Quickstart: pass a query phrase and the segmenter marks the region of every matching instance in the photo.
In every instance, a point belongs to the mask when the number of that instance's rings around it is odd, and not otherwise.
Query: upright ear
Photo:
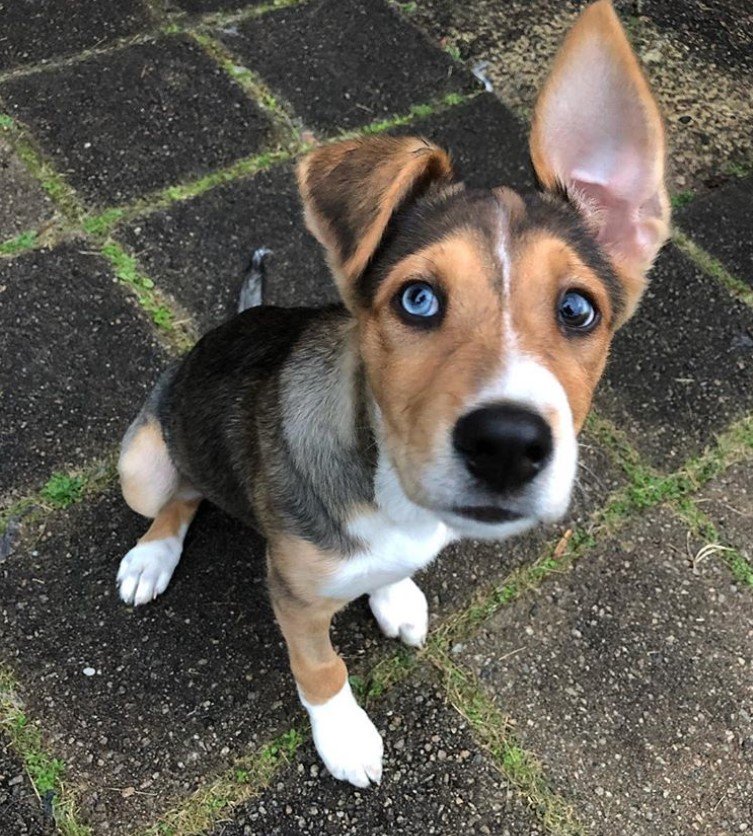
[[[342,141],[317,148],[303,158],[298,167],[298,179],[307,227],[324,247],[342,298],[349,307],[355,306],[355,284],[377,249],[395,212],[421,196],[435,183],[449,183],[452,178],[452,167],[448,154],[423,139],[412,137],[397,138],[382,136]]]
[[[665,144],[662,120],[647,81],[609,0],[600,0],[585,9],[567,36],[536,104],[530,142],[532,161],[541,184],[548,190],[564,190],[579,209],[614,262],[627,288],[628,315],[634,310],[645,287],[645,274],[668,235],[670,215],[669,202],[664,182]]]

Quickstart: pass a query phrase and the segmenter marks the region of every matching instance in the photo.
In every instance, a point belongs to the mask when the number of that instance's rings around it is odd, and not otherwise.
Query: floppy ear
[[[317,148],[303,158],[298,167],[298,179],[307,227],[324,247],[342,298],[350,308],[356,304],[355,284],[377,249],[392,217],[397,210],[424,195],[433,183],[452,181],[452,167],[448,154],[423,139],[412,137],[398,138],[383,136],[342,141]]]
[[[645,287],[645,275],[668,235],[670,212],[664,177],[665,151],[664,131],[658,108],[643,72],[609,0],[599,0],[584,11],[566,37],[535,107],[530,146],[535,171],[544,189],[565,191],[570,201],[576,205],[615,264],[627,291],[627,318],[635,308]]]

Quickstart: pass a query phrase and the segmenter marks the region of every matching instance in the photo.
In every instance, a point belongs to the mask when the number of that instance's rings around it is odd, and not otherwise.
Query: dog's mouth
[[[453,508],[452,511],[456,515],[479,522],[493,524],[497,524],[516,521],[522,519],[523,515],[512,510],[495,506],[459,506]]]

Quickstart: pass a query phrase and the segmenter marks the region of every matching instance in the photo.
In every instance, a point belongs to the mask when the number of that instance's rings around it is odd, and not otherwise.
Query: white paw
[[[412,579],[408,578],[399,582],[381,588],[369,596],[370,607],[383,633],[387,636],[393,638],[399,637],[406,645],[417,647],[422,646],[426,639],[428,628],[428,606],[425,596]]]
[[[341,691],[323,705],[310,705],[301,694],[301,701],[309,714],[314,742],[318,753],[330,773],[337,779],[346,781],[360,788],[366,788],[372,783],[380,783],[382,775],[383,744],[381,736],[366,713],[357,703],[347,680]]]
[[[180,558],[182,544],[175,536],[166,539],[151,541],[137,545],[129,551],[121,561],[117,576],[120,597],[126,603],[138,606],[149,602],[165,591]]]

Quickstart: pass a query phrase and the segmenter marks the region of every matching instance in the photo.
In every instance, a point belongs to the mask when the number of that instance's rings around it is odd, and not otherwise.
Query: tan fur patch
[[[380,405],[389,436],[400,441],[399,447],[391,450],[404,480],[411,480],[414,497],[418,494],[420,472],[432,456],[438,432],[448,432],[472,394],[480,389],[487,380],[499,372],[504,325],[499,287],[499,267],[490,248],[478,231],[466,229],[458,231],[401,261],[379,288],[372,310],[361,314],[362,342],[361,348],[368,372],[370,384]],[[441,326],[432,330],[420,330],[400,322],[390,301],[405,281],[428,277],[440,284],[449,300]]]
[[[581,428],[589,410],[593,392],[605,366],[612,333],[610,326],[612,315],[609,296],[603,284],[563,240],[542,232],[532,234],[515,242],[511,262],[512,275],[510,308],[513,326],[520,349],[540,362],[555,375],[565,390],[573,415],[576,431]],[[601,322],[591,334],[569,336],[563,333],[556,320],[556,307],[561,294],[569,289],[583,290],[594,300],[601,314]]]
[[[150,420],[138,429],[121,451],[118,467],[122,493],[127,504],[136,512],[149,518],[154,518],[175,493],[181,479],[171,460],[159,424],[154,420]]]
[[[292,673],[308,702],[315,705],[324,703],[340,691],[347,677],[347,668],[332,646],[329,633],[332,618],[347,602],[317,595],[316,591],[336,564],[336,558],[321,551],[308,542],[290,535],[281,535],[270,542],[268,552],[268,569],[270,594],[274,611],[287,645]]]
[[[140,538],[139,543],[143,543],[151,541],[164,539],[178,535],[182,526],[188,526],[197,512],[201,499],[193,499],[191,500],[174,500],[163,507],[156,516],[147,532]]]

